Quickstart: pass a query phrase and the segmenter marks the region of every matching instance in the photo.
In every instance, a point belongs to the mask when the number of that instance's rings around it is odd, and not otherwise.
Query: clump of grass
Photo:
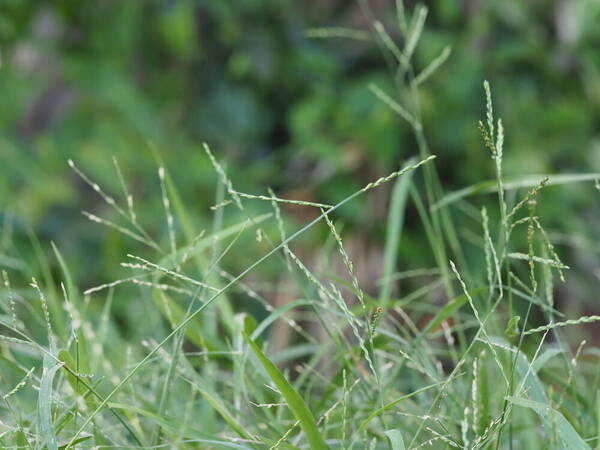
[[[85,211],[87,218],[141,244],[151,253],[123,255],[124,276],[80,292],[71,276],[68,261],[53,247],[63,284],[56,290],[51,276],[17,289],[5,271],[1,323],[3,405],[0,438],[3,448],[235,448],[240,449],[351,448],[590,448],[600,443],[599,397],[585,394],[597,391],[600,380],[597,370],[598,350],[579,346],[573,356],[560,330],[600,320],[598,316],[564,318],[553,302],[554,277],[564,282],[565,266],[537,214],[537,203],[552,177],[506,183],[503,168],[505,134],[501,120],[495,118],[490,83],[484,82],[485,122],[479,122],[483,147],[489,150],[496,176],[486,189],[497,194],[497,209],[463,206],[481,225],[477,231],[458,228],[450,210],[476,188],[445,194],[427,142],[419,105],[419,86],[434,75],[451,53],[448,47],[419,72],[413,59],[427,16],[427,7],[419,4],[411,14],[398,1],[398,43],[379,21],[370,34],[346,29],[312,30],[310,36],[358,38],[376,41],[395,61],[395,84],[404,103],[374,85],[371,91],[410,125],[420,153],[391,174],[375,180],[334,205],[280,198],[271,190],[253,195],[238,191],[217,157],[205,146],[206,156],[218,175],[212,231],[195,228],[166,166],[158,169],[167,244],[149,234],[138,221],[133,197],[116,158],[114,170],[122,189],[122,202],[103,189],[70,160],[69,165],[117,215],[113,221]],[[379,295],[371,296],[362,287],[334,216],[337,209],[387,183],[394,183]],[[418,212],[436,267],[395,272],[405,210],[411,200]],[[323,221],[338,252],[348,281],[302,260],[292,247],[299,237]],[[127,284],[137,288],[129,302],[145,302],[140,321],[141,341],[120,336],[110,311]],[[267,259],[276,259],[294,298],[285,305],[273,306],[253,284]],[[227,257],[246,252],[252,237],[265,254],[236,275],[227,271]],[[317,217],[290,234],[279,204],[316,210]],[[278,350],[271,327],[282,320],[297,334],[297,342]],[[261,309],[250,315],[233,300],[232,293]],[[272,207],[274,212],[255,216],[249,201]],[[559,182],[582,181],[585,177],[563,174]],[[442,305],[428,295],[442,286]],[[476,249],[461,237],[475,235]],[[105,301],[100,314],[94,304]]]

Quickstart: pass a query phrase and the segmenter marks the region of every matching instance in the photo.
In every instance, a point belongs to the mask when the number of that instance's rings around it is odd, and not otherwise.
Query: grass
[[[594,174],[567,174],[507,181],[503,173],[504,128],[494,115],[491,85],[485,82],[481,97],[487,112],[479,127],[497,179],[453,193],[444,191],[420,116],[418,89],[451,54],[447,48],[418,74],[412,62],[428,11],[420,4],[410,17],[398,1],[398,29],[404,43],[401,49],[379,22],[374,23],[372,37],[393,61],[399,99],[372,85],[371,91],[411,126],[419,153],[395,172],[369,183],[335,205],[280,198],[271,190],[264,194],[241,193],[207,145],[204,149],[218,176],[211,231],[194,229],[190,211],[177,191],[175,177],[159,162],[158,177],[162,199],[156,214],[165,223],[165,239],[151,236],[137,220],[134,199],[116,159],[114,163],[123,201],[106,192],[70,160],[69,165],[114,213],[111,219],[85,212],[90,221],[115,230],[142,247],[122,258],[123,278],[81,291],[69,270],[70,261],[53,245],[55,264],[38,247],[44,270],[41,281],[22,282],[23,273],[3,272],[1,383],[3,388],[0,442],[3,448],[234,448],[238,449],[411,448],[591,448],[600,446],[599,349],[581,344],[572,349],[562,331],[599,320],[599,316],[564,317],[554,303],[555,283],[564,281],[567,268],[536,211],[541,192],[550,185],[595,180]],[[389,183],[393,184],[378,294],[364,292],[335,215],[337,209]],[[424,244],[437,266],[397,273],[398,254],[408,204],[414,205],[429,241]],[[266,300],[257,283],[267,260],[273,260],[294,299],[279,307]],[[110,310],[126,296],[129,305],[137,301],[142,341],[124,336]],[[300,237],[319,225],[329,234],[318,263],[303,261],[296,247]],[[290,235],[281,205],[316,210],[316,217]],[[263,255],[234,276],[226,271],[228,259],[248,254],[251,244],[264,250]],[[285,322],[297,338],[290,345],[279,347],[274,325]],[[466,197],[480,193],[497,196],[496,207],[477,209]],[[365,37],[350,30],[311,30],[314,36]],[[455,220],[459,211],[468,211],[474,227]],[[256,216],[248,202],[258,203],[272,211]]]

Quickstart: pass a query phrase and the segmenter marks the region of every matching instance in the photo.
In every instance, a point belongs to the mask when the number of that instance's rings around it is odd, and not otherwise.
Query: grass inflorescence
[[[413,58],[424,29],[428,9],[420,3],[410,14],[399,0],[396,32],[390,34],[381,22],[374,22],[371,32],[337,28],[310,31],[310,37],[345,37],[378,43],[393,61],[397,97],[372,84],[368,89],[410,126],[418,153],[393,172],[368,183],[336,204],[281,198],[272,189],[256,194],[242,193],[208,144],[203,149],[218,178],[211,229],[197,229],[166,165],[157,169],[162,203],[156,206],[165,229],[165,239],[150,235],[138,218],[132,193],[116,157],[113,162],[123,201],[106,191],[71,160],[69,166],[115,214],[111,219],[84,210],[86,218],[144,246],[122,256],[123,277],[80,290],[58,248],[54,246],[60,289],[53,285],[53,275],[17,285],[20,276],[3,270],[1,333],[2,361],[2,407],[0,441],[3,448],[90,448],[379,449],[454,448],[483,449],[590,448],[600,446],[599,350],[579,344],[573,352],[562,330],[600,321],[600,316],[565,317],[554,303],[555,282],[563,283],[569,267],[562,261],[537,207],[553,177],[508,181],[504,180],[505,131],[501,120],[495,117],[491,83],[483,82],[482,99],[486,118],[478,124],[496,179],[481,188],[445,193],[420,112],[419,86],[434,76],[451,54],[449,46],[419,71]],[[362,286],[355,255],[349,250],[336,214],[341,207],[383,186],[393,184],[381,272],[377,295]],[[404,215],[410,204],[417,212],[434,266],[398,271],[398,248],[403,244]],[[127,294],[137,303],[142,339],[121,333],[110,309]],[[305,260],[295,245],[318,226],[328,235],[318,262]],[[291,233],[282,207],[310,209],[313,219]],[[228,269],[227,259],[249,254],[252,244],[263,254],[234,275]],[[275,260],[280,284],[257,285],[266,261]],[[484,206],[469,204],[465,198],[478,192],[498,197]],[[477,229],[457,224],[455,209],[469,214]],[[280,290],[289,296],[284,303],[272,302],[269,293]],[[593,179],[562,174],[558,184]],[[277,326],[286,325],[288,342],[282,346]]]

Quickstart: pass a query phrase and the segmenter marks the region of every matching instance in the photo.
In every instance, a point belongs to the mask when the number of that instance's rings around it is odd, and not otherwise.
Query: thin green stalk
[[[316,218],[300,229],[291,235],[284,241],[256,261],[225,285],[188,317],[185,319],[176,327],[139,362],[134,367],[113,389],[83,423],[77,432],[66,446],[65,450],[71,448],[80,434],[85,430],[85,428],[91,421],[106,405],[110,400],[138,371],[149,360],[173,337],[184,328],[207,307],[232,286],[275,253],[312,227],[326,216],[360,195],[366,192],[402,175],[410,170],[413,170],[434,159],[434,154],[416,164],[400,170],[369,184],[343,200],[328,210],[323,212]]]

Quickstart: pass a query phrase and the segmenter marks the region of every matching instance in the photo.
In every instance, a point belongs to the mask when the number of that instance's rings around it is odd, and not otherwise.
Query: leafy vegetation
[[[437,45],[436,31],[444,22],[459,23],[454,7],[396,4],[390,22],[379,22],[368,1],[357,2],[370,27],[310,27],[309,39],[346,42],[339,49],[353,55],[349,45],[379,46],[393,77],[375,71],[340,88],[341,98],[321,86],[290,109],[286,147],[305,146],[311,154],[296,158],[241,156],[231,149],[233,137],[248,139],[250,151],[278,126],[273,116],[256,129],[218,107],[229,79],[213,75],[216,93],[198,120],[189,104],[173,115],[204,122],[196,131],[214,143],[188,153],[194,133],[171,140],[148,111],[170,108],[164,97],[149,109],[132,92],[123,72],[112,72],[102,44],[112,32],[109,26],[94,28],[93,11],[115,26],[115,53],[134,49],[157,20],[162,39],[154,55],[144,55],[146,65],[163,52],[171,56],[174,71],[196,64],[192,2],[176,3],[158,14],[154,4],[115,6],[117,13],[98,5],[76,8],[66,2],[56,9],[23,11],[8,2],[12,20],[0,24],[0,34],[16,39],[29,14],[89,27],[90,39],[57,38],[65,47],[65,77],[89,83],[102,80],[87,108],[107,107],[106,122],[85,125],[75,112],[54,135],[23,127],[24,141],[5,139],[6,198],[26,203],[25,209],[5,209],[2,230],[1,405],[0,442],[3,448],[235,448],[239,449],[412,448],[594,448],[600,446],[599,352],[592,332],[582,339],[585,323],[592,329],[600,319],[568,296],[594,284],[583,265],[598,251],[563,199],[581,205],[600,173],[570,170],[550,171],[547,158],[563,158],[564,145],[587,139],[591,126],[576,106],[557,106],[558,122],[573,114],[571,137],[540,139],[547,155],[527,155],[528,116],[503,82],[475,81],[474,72],[459,83],[480,102],[481,120],[467,123],[469,116],[438,89],[461,74],[446,66],[467,53],[457,46]],[[233,20],[232,6],[202,6],[211,21],[224,25],[216,46],[235,43],[244,25]],[[540,13],[535,6],[488,6],[525,33],[541,33],[521,18]],[[311,48],[286,65],[311,72],[311,64],[335,65],[322,48]],[[261,66],[243,52],[231,57],[230,69],[241,77],[259,77]],[[49,210],[76,189],[84,200],[84,218]],[[247,2],[241,14],[285,14],[297,7]],[[579,55],[588,88],[598,82],[594,70],[585,64],[598,56],[583,44]],[[568,11],[580,18],[581,34],[595,35],[584,16],[598,9],[589,1]],[[235,94],[228,101],[257,123],[258,99],[241,102]],[[74,178],[49,174],[57,160],[67,161]],[[104,146],[102,136],[124,151],[111,158],[98,149]],[[371,235],[383,241],[372,254],[359,248]],[[294,175],[314,183],[316,194],[285,178]],[[21,190],[11,185],[20,175],[39,187]],[[54,225],[59,231],[47,231],[53,213],[59,224],[80,222],[76,229]],[[82,153],[58,150],[61,142],[74,146],[88,141]],[[17,87],[18,65],[1,75]],[[369,158],[352,150],[355,145],[377,149]],[[168,90],[158,71],[147,83]],[[300,74],[289,90],[307,89]],[[33,231],[20,221],[39,215]],[[105,229],[104,239],[91,243],[96,229]],[[410,144],[397,162],[399,141]],[[137,146],[147,148],[151,158],[139,158]],[[34,156],[20,154],[21,146],[34,149]],[[332,84],[336,79],[325,70],[322,77]],[[471,132],[480,134],[478,144],[471,143]],[[306,162],[317,164],[306,177]]]

